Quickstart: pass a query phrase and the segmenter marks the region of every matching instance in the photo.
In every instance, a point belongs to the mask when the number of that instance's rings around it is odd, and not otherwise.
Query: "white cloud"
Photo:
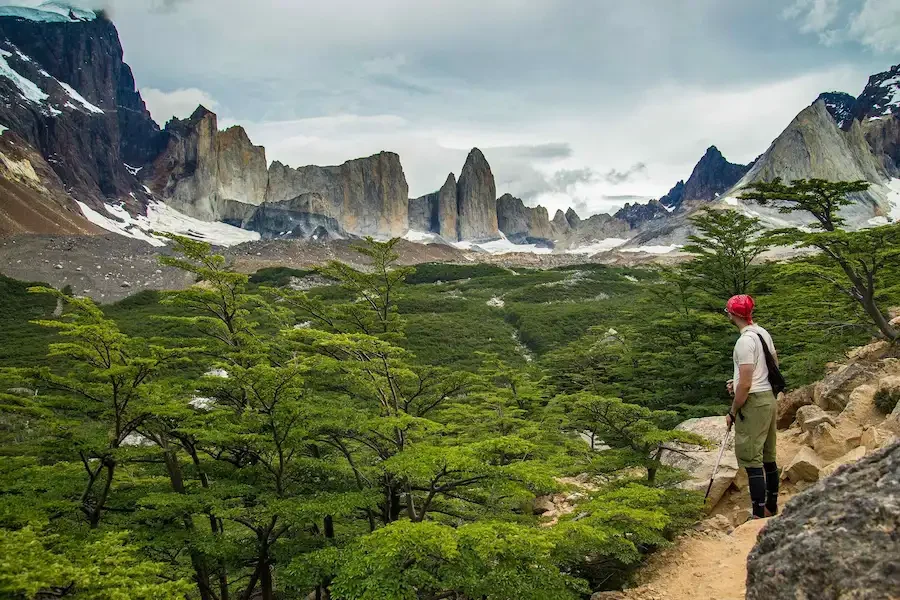
[[[850,26],[850,34],[860,42],[876,51],[885,53],[900,52],[900,0],[866,0],[861,10],[853,19]]]
[[[801,31],[807,33],[823,33],[836,19],[839,12],[839,0],[796,0],[794,4],[784,10],[784,17],[791,19],[799,19],[801,23]]]
[[[819,0],[796,0],[782,12],[782,18],[799,21],[801,33],[815,33],[824,46],[834,46],[842,42],[853,41],[879,53],[890,53],[900,51],[900,0]]]
[[[147,107],[155,121],[162,126],[173,117],[182,118],[190,116],[200,104],[211,110],[215,110],[219,103],[207,93],[199,89],[193,88],[178,89],[170,92],[166,92],[150,87],[146,87],[140,90]]]

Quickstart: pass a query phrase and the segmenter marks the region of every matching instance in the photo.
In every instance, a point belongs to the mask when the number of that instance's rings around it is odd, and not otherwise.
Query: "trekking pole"
[[[705,495],[704,500],[708,499],[713,484],[714,478],[718,470],[722,458],[727,445],[728,438],[731,430],[728,428],[722,441],[719,453],[713,469],[708,487]]]

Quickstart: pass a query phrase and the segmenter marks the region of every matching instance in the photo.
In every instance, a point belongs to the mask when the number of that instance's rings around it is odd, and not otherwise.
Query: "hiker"
[[[767,331],[753,322],[754,301],[749,295],[737,295],[728,300],[725,310],[733,324],[741,331],[733,351],[734,377],[725,384],[733,402],[726,419],[728,429],[735,428],[735,452],[739,466],[744,467],[748,475],[753,518],[773,517],[778,511],[779,474],[776,461],[776,400],[766,359],[766,349],[777,366],[777,355],[773,340]]]

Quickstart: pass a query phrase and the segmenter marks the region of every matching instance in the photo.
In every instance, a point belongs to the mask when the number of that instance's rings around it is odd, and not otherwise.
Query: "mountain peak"
[[[820,101],[824,103],[826,109],[831,115],[838,127],[842,128],[849,125],[853,118],[854,111],[857,99],[848,93],[837,91],[823,92],[817,97],[813,104]]]
[[[856,101],[854,116],[860,120],[873,120],[893,116],[900,117],[900,64],[892,66],[889,70],[871,76],[863,92]]]

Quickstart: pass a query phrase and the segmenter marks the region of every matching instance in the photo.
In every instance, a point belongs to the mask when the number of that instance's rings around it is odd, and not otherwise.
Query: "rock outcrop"
[[[897,528],[900,523],[900,443],[896,443],[849,466],[843,467],[790,501],[779,518],[770,521],[761,533],[757,544],[748,557],[747,600],[794,600],[801,598],[836,600],[843,598],[864,598],[874,600],[890,600],[900,589],[900,571],[897,567]]]
[[[849,127],[850,123],[854,117],[854,113],[856,106],[856,98],[849,94],[844,92],[833,91],[820,94],[817,100],[823,100],[826,109],[832,117],[838,127],[843,128],[845,125]]]
[[[457,223],[458,219],[457,196],[457,184],[454,174],[450,173],[446,181],[439,191],[409,200],[409,228],[417,231],[430,232],[438,234],[448,241],[458,241]]]
[[[239,126],[234,126],[224,131],[218,132],[216,136],[217,176],[217,197],[221,200],[230,200],[252,204],[259,204],[264,201],[268,184],[268,165],[264,147],[253,145],[245,130]]]
[[[458,228],[458,239],[472,241],[487,241],[500,238],[497,215],[496,188],[493,174],[489,164],[480,150],[474,147],[468,155],[457,183]]]
[[[123,52],[115,26],[106,19],[79,11],[80,16],[45,23],[37,17],[0,16],[0,61],[5,69],[0,84],[0,123],[20,136],[23,141],[42,155],[69,193],[88,205],[101,210],[105,201],[122,201],[137,209],[147,197],[138,181],[123,163],[139,167],[155,155],[159,147],[159,132],[136,89],[131,70],[123,61]],[[66,210],[77,208],[70,199],[65,205]]]
[[[865,88],[854,104],[853,111],[855,119],[861,127],[865,137],[877,159],[882,163],[886,171],[893,177],[900,177],[900,65],[896,65],[887,71],[871,76]],[[844,128],[849,130],[851,123],[845,122]]]
[[[709,202],[715,200],[721,194],[733,187],[750,168],[747,166],[728,162],[715,146],[710,146],[693,170],[683,189],[682,202],[699,201]]]
[[[860,225],[875,216],[884,214],[887,208],[887,189],[883,184],[887,175],[882,164],[872,154],[859,121],[853,121],[848,131],[839,130],[822,100],[818,100],[799,114],[728,194],[733,197],[739,196],[741,189],[755,182],[770,181],[778,177],[787,182],[799,179],[819,178],[835,181],[867,180],[873,183],[869,191],[853,195],[855,203],[841,212],[850,225]],[[753,206],[753,210],[780,223],[806,224],[809,220],[800,214],[780,215],[775,208]]]
[[[565,232],[558,231],[549,219],[547,210],[543,206],[531,207],[526,207],[521,199],[516,198],[509,194],[505,194],[497,200],[497,214],[499,230],[511,241],[518,244],[535,244],[552,247],[556,239]]]
[[[631,228],[636,228],[650,221],[668,218],[669,212],[658,200],[652,200],[646,204],[631,204],[627,203],[624,207],[615,213],[614,217],[628,223]]]
[[[684,196],[684,189],[685,185],[683,180],[679,180],[663,197],[659,198],[659,202],[664,206],[671,209],[679,208],[682,203]]]
[[[304,194],[318,194],[327,201],[327,212],[323,216],[335,219],[347,233],[362,236],[391,237],[404,235],[409,227],[409,208],[408,187],[399,156],[390,152],[382,152],[376,155],[348,161],[338,166],[306,166],[293,169],[278,162],[273,162],[269,169],[268,185],[265,200],[269,205],[293,199]]]

